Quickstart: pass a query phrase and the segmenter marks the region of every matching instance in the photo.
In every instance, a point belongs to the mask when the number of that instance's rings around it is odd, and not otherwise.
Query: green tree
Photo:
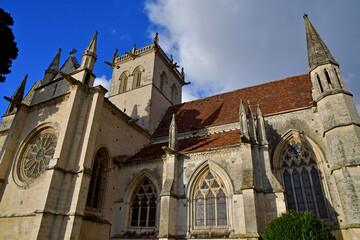
[[[4,10],[0,8],[0,82],[4,82],[5,80],[5,76],[2,76],[8,74],[11,72],[10,68],[12,64],[12,60],[16,59],[18,55],[18,50],[12,30],[9,26],[12,26],[14,23],[12,18],[9,13],[5,12]]]
[[[264,235],[264,240],[307,240],[335,240],[334,236],[332,235],[330,231],[323,222],[319,220],[316,216],[309,212],[300,213],[302,212],[289,211],[291,212],[283,214],[281,216],[275,219],[270,222],[265,230]]]

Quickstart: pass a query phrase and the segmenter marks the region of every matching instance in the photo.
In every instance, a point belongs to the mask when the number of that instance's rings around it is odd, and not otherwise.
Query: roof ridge
[[[262,83],[246,87],[237,89],[234,90],[221,93],[197,99],[185,102],[175,105],[174,105],[169,108],[175,108],[173,107],[179,106],[185,103],[189,103],[198,101],[203,100],[207,98],[210,98],[234,92],[241,90],[247,89],[250,88],[257,87],[263,85],[267,85],[271,83],[282,81],[292,78],[298,77],[301,76],[308,75],[308,73],[303,73],[305,74],[300,74],[288,77],[283,78],[278,80],[270,81],[271,82]]]

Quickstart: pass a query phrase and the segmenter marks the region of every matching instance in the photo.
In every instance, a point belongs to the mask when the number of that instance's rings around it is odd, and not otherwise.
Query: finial
[[[169,145],[168,147],[174,151],[176,151],[178,150],[177,135],[177,128],[176,124],[175,113],[173,113],[172,116],[172,118],[169,129]]]
[[[62,49],[60,47],[58,50],[58,53],[61,53]]]
[[[78,51],[76,49],[72,49],[72,51],[70,53],[71,56],[75,56],[73,55]],[[60,50],[61,50],[61,49],[60,48]],[[59,52],[60,52],[60,51],[59,50]]]
[[[136,48],[136,44],[135,43],[131,51],[134,56],[135,54]]]
[[[304,13],[303,17],[304,19],[308,18],[308,14]]]
[[[154,43],[158,44],[159,43],[158,32],[156,32],[154,39],[153,38]]]
[[[181,74],[184,78],[185,76],[184,67],[182,67],[181,70]]]
[[[115,61],[118,56],[118,49],[116,49],[114,54],[113,57],[113,62],[115,62]]]
[[[259,103],[257,103],[257,117],[263,116],[262,115],[262,114]]]
[[[170,62],[173,63],[173,55],[171,53],[170,58]]]

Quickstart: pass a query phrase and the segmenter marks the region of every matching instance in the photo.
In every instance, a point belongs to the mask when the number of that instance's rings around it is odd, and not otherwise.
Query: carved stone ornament
[[[53,131],[49,130],[44,130],[38,134],[29,142],[25,145],[24,150],[20,157],[17,167],[17,176],[19,180],[23,183],[32,183],[40,176],[44,173],[50,161],[53,157],[55,152],[55,148],[57,143],[57,138]]]

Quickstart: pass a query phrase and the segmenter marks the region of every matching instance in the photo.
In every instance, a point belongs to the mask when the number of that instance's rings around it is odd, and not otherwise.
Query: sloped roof
[[[308,74],[302,74],[280,80],[258,85],[237,90],[177,105],[170,107],[153,135],[154,137],[167,135],[173,112],[176,114],[176,123],[178,128],[178,132],[183,132],[195,129],[200,129],[204,127],[234,122],[238,121],[239,105],[240,98],[245,102],[250,99],[253,113],[256,113],[256,104],[259,102],[263,115],[266,115],[308,107],[310,107],[310,102],[312,101],[311,90],[312,85],[310,80]]]
[[[213,148],[217,148],[225,146],[229,146],[234,145],[240,143],[240,139],[239,130],[234,130],[232,131],[219,133],[206,136],[183,139],[179,140],[179,152],[186,152],[195,151],[195,152],[199,151],[208,150]],[[164,143],[151,144],[144,148],[140,151],[128,159],[126,160],[129,161],[140,160],[146,158],[158,157],[165,154],[165,151],[161,148],[164,146],[168,146],[168,142],[162,142]]]

